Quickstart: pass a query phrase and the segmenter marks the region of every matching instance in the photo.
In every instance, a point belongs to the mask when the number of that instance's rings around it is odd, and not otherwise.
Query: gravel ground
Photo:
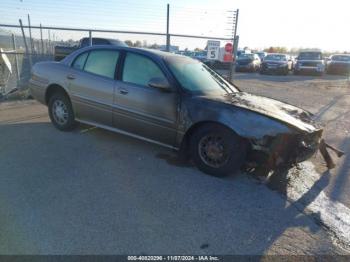
[[[164,148],[99,129],[83,126],[72,132],[59,132],[49,122],[46,108],[33,101],[0,103],[0,180],[0,254],[258,254],[350,254],[347,250],[336,244],[337,238],[315,220],[312,215],[302,210],[279,193],[272,190],[248,174],[241,174],[223,179],[214,178],[203,174],[191,166],[178,164],[174,153]],[[242,87],[248,81],[243,74],[238,82]],[[253,83],[250,88],[254,91]]]

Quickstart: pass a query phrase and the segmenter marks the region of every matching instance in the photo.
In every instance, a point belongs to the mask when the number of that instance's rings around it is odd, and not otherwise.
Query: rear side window
[[[115,72],[117,63],[119,56],[119,52],[114,50],[94,50],[96,51],[91,51],[87,59],[84,69],[84,71],[92,73],[109,78],[114,79]]]
[[[73,68],[81,70],[83,70],[84,65],[87,57],[88,56],[88,52],[86,52],[84,53],[79,55],[75,60],[73,64]]]
[[[131,53],[127,53],[124,64],[123,73],[123,81],[140,85],[147,86],[149,81],[153,78],[161,78],[166,79],[164,75],[158,66],[150,59],[144,56],[136,54]]]

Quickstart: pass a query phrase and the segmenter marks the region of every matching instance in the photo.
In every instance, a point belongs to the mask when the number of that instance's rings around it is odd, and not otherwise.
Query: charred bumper
[[[281,166],[287,166],[295,164],[309,159],[312,155],[316,153],[319,148],[321,140],[322,134],[322,130],[318,130],[312,133],[298,134],[285,134],[279,135],[275,137],[265,138],[261,141],[256,141],[253,145],[252,155],[252,159],[259,165],[263,165],[271,169],[275,169]]]

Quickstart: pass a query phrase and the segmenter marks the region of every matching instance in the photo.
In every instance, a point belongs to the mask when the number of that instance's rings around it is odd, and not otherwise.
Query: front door
[[[174,89],[170,92],[165,92],[156,88],[148,86],[148,82],[153,78],[162,78],[166,79],[165,75],[158,65],[150,58],[143,55],[131,52],[127,52],[124,62],[123,69],[121,73],[121,80],[117,82],[115,97],[115,101],[113,113],[113,124],[118,128],[137,135],[169,145],[173,145],[176,137],[176,128],[178,96]]]

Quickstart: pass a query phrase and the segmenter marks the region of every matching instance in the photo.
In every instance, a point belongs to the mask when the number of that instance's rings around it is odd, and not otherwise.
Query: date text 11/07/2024
[[[219,261],[221,260],[220,257],[216,256],[200,255],[202,256],[176,256],[172,255],[174,256],[128,256],[127,259],[129,261]]]

